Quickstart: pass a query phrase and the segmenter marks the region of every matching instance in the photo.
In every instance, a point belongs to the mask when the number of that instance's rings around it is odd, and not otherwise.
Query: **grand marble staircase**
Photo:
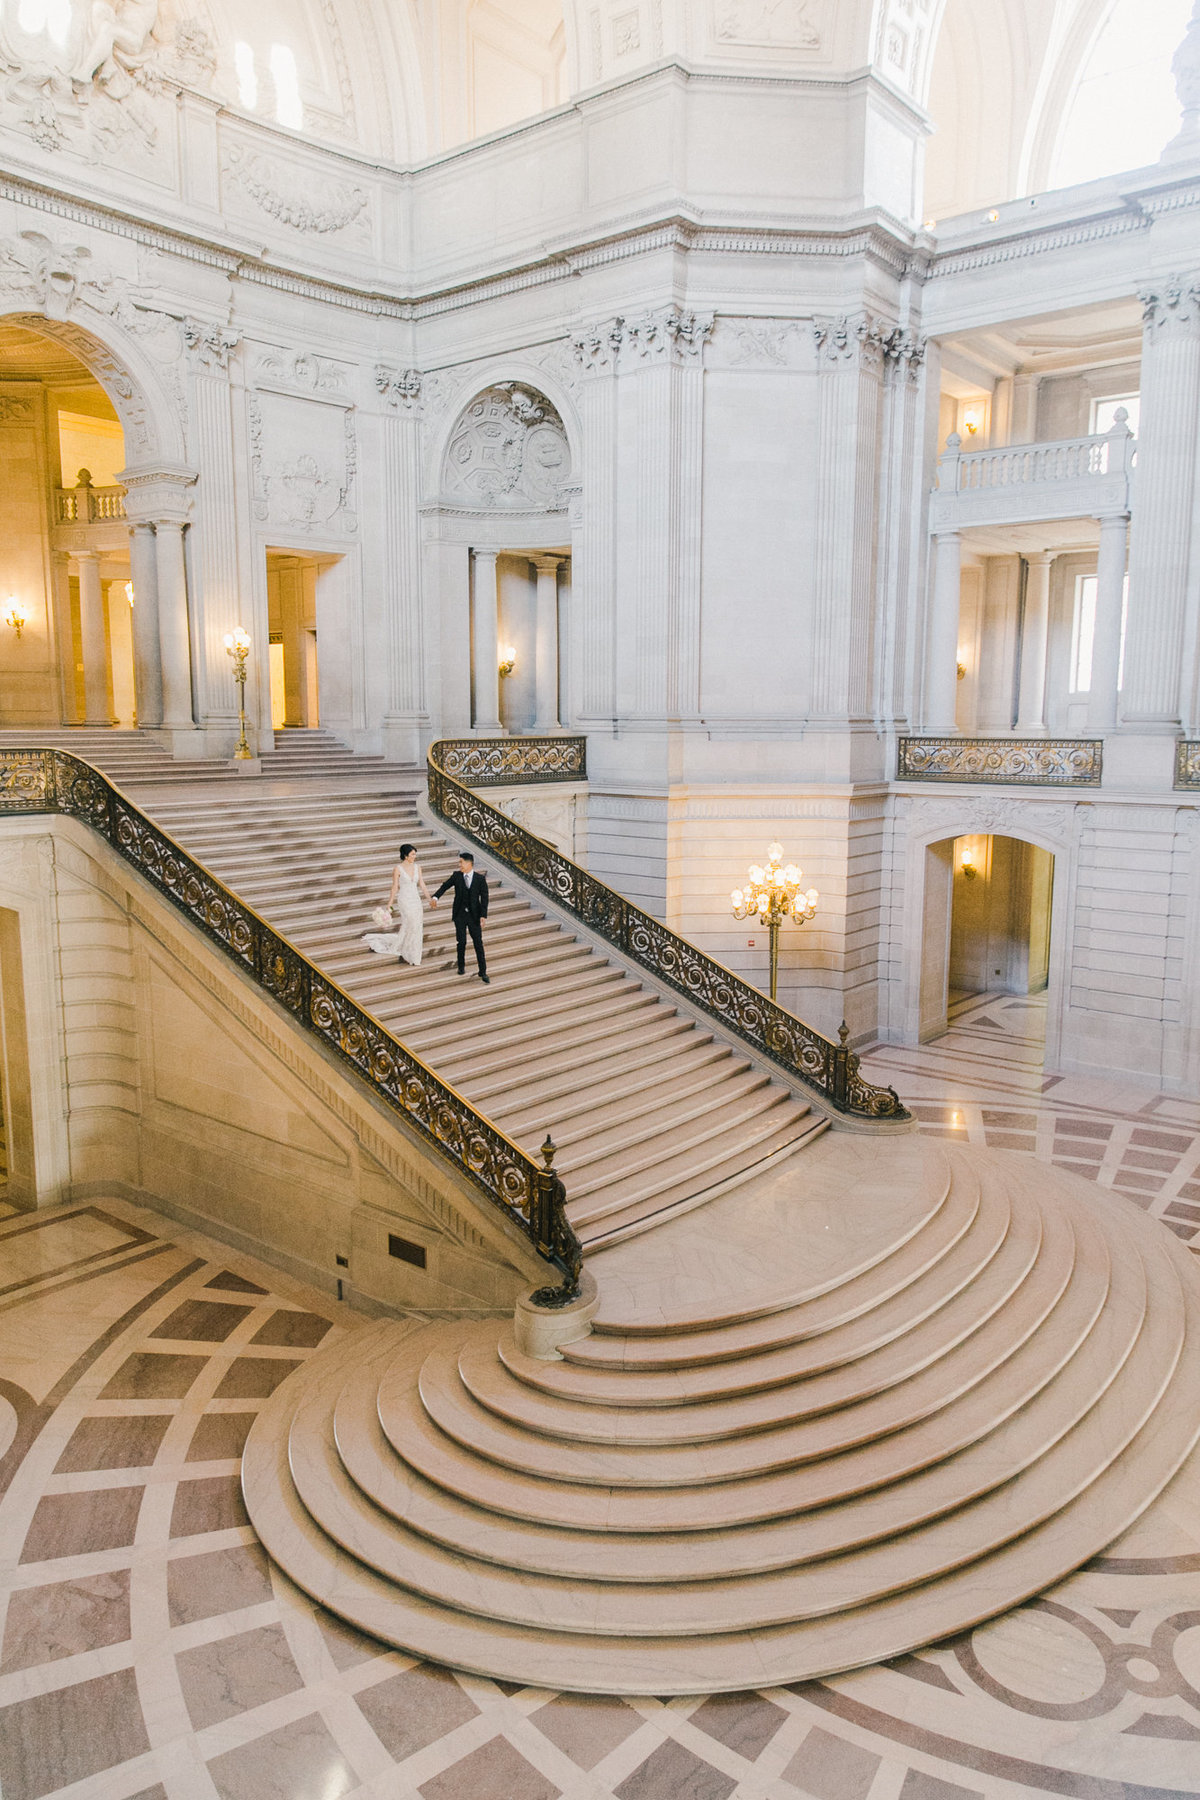
[[[558,1148],[556,1167],[567,1185],[569,1218],[586,1245],[614,1240],[800,1153],[827,1125],[789,1087],[629,973],[600,948],[549,917],[491,868],[491,907],[486,932],[490,987],[455,973],[450,904],[426,915],[425,961],[418,970],[378,956],[362,944],[372,908],[386,898],[400,841],[416,844],[430,890],[456,866],[457,851],[419,821],[413,782],[380,792],[318,784],[269,793],[234,791],[159,800],[132,788],[160,825],[521,1146],[534,1152],[549,1130]]]
[[[237,762],[211,759],[176,760],[148,736],[135,730],[80,726],[47,730],[19,728],[0,729],[0,747],[44,745],[66,750],[102,769],[118,785],[132,793],[146,789],[210,787],[213,783],[230,784],[242,778]],[[328,732],[316,728],[275,731],[272,746],[257,759],[255,775],[289,780],[378,774],[389,769],[384,757],[355,755]]]
[[[249,1512],[269,1551],[303,1589],[366,1631],[434,1659],[524,1683],[596,1692],[685,1693],[780,1684],[886,1658],[949,1635],[1037,1593],[1110,1543],[1167,1483],[1200,1430],[1200,1285],[1183,1249],[1121,1199],[1025,1159],[896,1139],[884,1146],[835,1133],[772,1177],[589,1258],[602,1298],[591,1334],[545,1362],[527,1355],[501,1320],[368,1326],[313,1360],[267,1404],[251,1433],[242,1470]]]

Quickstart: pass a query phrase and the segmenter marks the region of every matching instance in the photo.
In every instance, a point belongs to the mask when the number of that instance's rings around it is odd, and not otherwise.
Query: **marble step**
[[[1062,1321],[1056,1306],[1028,1338],[1055,1367],[1027,1403],[1009,1403],[984,1439],[841,1503],[733,1528],[702,1513],[683,1531],[664,1529],[662,1507],[671,1489],[636,1496],[655,1516],[632,1522],[605,1487],[541,1478],[487,1462],[483,1501],[413,1465],[411,1431],[400,1449],[380,1431],[379,1389],[406,1359],[410,1377],[434,1355],[454,1368],[496,1325],[376,1326],[316,1358],[267,1402],[251,1434],[243,1469],[248,1503],[263,1541],[303,1589],[359,1626],[414,1653],[506,1678],[585,1691],[681,1693],[801,1680],[920,1647],[1013,1605],[1104,1548],[1154,1498],[1188,1452],[1200,1425],[1200,1287],[1180,1249],[1131,1210],[1065,1177],[1042,1196],[1048,1261],[1055,1230],[1092,1228],[1108,1248],[1113,1281],[1082,1351],[1062,1361]],[[587,1509],[578,1522],[554,1523],[566,1494]],[[1096,1275],[1094,1245],[1079,1260],[1083,1280]],[[1156,1304],[1139,1324],[1137,1316],[1148,1284]],[[1013,1190],[1018,1213],[1035,1205],[1032,1194]]]

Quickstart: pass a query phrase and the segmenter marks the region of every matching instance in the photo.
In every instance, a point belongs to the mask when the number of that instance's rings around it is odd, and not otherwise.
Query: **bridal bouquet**
[[[386,906],[379,906],[373,910],[371,917],[374,924],[381,929],[386,929],[390,927],[393,921],[390,908]]]

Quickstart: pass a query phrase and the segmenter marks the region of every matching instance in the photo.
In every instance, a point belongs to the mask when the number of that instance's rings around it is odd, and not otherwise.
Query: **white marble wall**
[[[569,553],[572,579],[560,602],[563,723],[589,734],[591,862],[599,873],[758,977],[764,964],[726,915],[728,891],[776,828],[823,892],[822,912],[784,952],[784,995],[828,1028],[845,1014],[856,1038],[913,1031],[901,930],[879,923],[901,909],[905,857],[884,825],[897,734],[924,719],[931,652],[927,507],[937,447],[938,342],[981,326],[1124,298],[1153,283],[1144,439],[1176,504],[1172,522],[1133,527],[1129,706],[1106,750],[1106,805],[1172,809],[1172,738],[1196,716],[1200,663],[1190,595],[1195,473],[1171,448],[1196,431],[1195,172],[1185,167],[949,221],[933,238],[913,228],[923,126],[912,105],[871,75],[810,81],[812,45],[763,59],[728,40],[723,67],[628,69],[606,37],[593,91],[546,118],[406,170],[236,114],[191,84],[146,94],[138,139],[38,141],[26,117],[0,106],[0,141],[11,170],[0,204],[0,309],[71,346],[109,391],[125,428],[130,516],[154,525],[164,654],[192,715],[168,720],[179,753],[230,754],[236,697],[222,636],[238,622],[252,633],[251,724],[268,729],[266,551],[289,550],[321,560],[317,597],[322,721],[354,748],[416,758],[431,735],[471,729],[472,561]],[[1190,1027],[1169,991],[1167,938],[1160,941],[1158,990],[1144,995],[1134,1040],[1114,987],[1093,980],[1061,1042],[1080,1063],[1136,1041],[1137,1055],[1182,1069]],[[473,401],[505,389],[514,397],[489,482],[463,438]],[[914,94],[928,74],[898,12],[881,23],[881,58]],[[967,722],[992,730],[1004,720],[1003,680],[963,698]],[[987,574],[978,601],[1012,635],[1012,593]],[[1087,866],[1124,879],[1123,850],[1098,838]],[[1059,865],[1083,891],[1083,839],[1067,834]],[[1037,402],[1049,422],[1084,404],[1067,386]],[[556,425],[536,457],[527,406],[544,404]],[[1007,796],[1016,836],[1048,802]]]

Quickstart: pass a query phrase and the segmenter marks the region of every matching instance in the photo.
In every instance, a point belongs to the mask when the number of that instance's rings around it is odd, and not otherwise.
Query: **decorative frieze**
[[[188,317],[182,323],[183,338],[189,353],[193,368],[213,372],[227,372],[230,357],[240,342],[240,334],[225,326]]]
[[[816,52],[822,48],[822,38],[809,0],[716,0],[714,12],[714,36],[719,47]]]
[[[304,351],[296,352],[281,348],[270,348],[258,358],[254,367],[255,385],[274,387],[302,393],[348,397],[351,385],[351,370],[330,359]]]
[[[235,145],[229,149],[224,160],[224,175],[263,212],[279,224],[300,233],[322,235],[342,232],[359,220],[369,201],[364,189],[243,148]]]
[[[357,469],[357,445],[353,410],[341,406],[255,391],[247,399],[254,518],[261,524],[283,525],[307,532],[354,534],[358,525],[354,498]]]
[[[1099,786],[1102,772],[1102,739],[1041,739],[930,737],[901,737],[898,746],[897,779],[1018,785]]]
[[[624,354],[642,359],[667,359],[681,363],[699,362],[715,322],[715,314],[686,311],[675,304],[630,317],[620,316],[590,326],[572,340],[575,356],[585,370],[592,372],[614,366]]]
[[[875,372],[887,366],[915,377],[925,357],[926,341],[907,329],[867,312],[833,317],[814,317],[812,327],[818,360],[827,364],[854,363]]]

